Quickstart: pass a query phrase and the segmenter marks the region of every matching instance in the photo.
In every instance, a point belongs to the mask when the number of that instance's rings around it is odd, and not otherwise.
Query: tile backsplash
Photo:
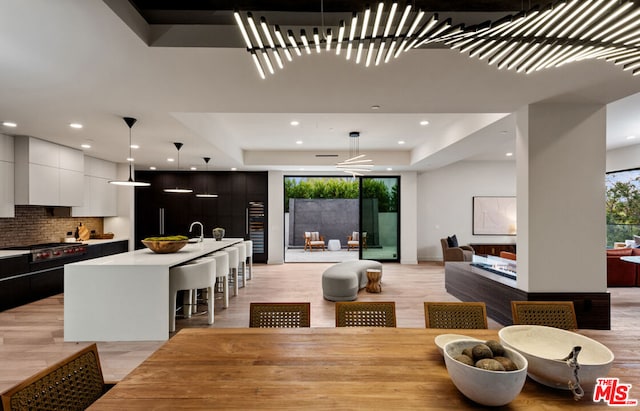
[[[15,218],[0,218],[0,248],[5,247],[17,246],[61,241],[69,231],[74,233],[77,226],[81,223],[87,227],[90,231],[95,230],[96,233],[103,233],[103,217],[60,217],[52,215],[50,208],[42,206],[15,206]]]

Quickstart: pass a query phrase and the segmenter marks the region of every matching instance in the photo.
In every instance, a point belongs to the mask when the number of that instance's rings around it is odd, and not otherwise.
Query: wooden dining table
[[[307,328],[285,329],[233,328],[229,329],[183,329],[91,406],[90,410],[135,410],[218,409],[253,410],[293,409],[298,410],[374,410],[431,409],[450,410],[482,408],[459,392],[450,379],[442,356],[434,342],[435,336],[445,333],[458,333],[481,339],[498,339],[498,330],[457,330],[394,328]],[[610,408],[603,402],[595,403],[589,395],[578,401],[574,400],[570,391],[548,388],[528,378],[521,393],[507,407],[511,410],[601,408]],[[622,383],[632,384],[631,397],[640,398],[640,359],[631,344],[618,342],[619,353],[609,373],[609,377],[618,377]],[[606,344],[616,353],[613,343],[619,340],[614,332],[589,330],[581,333]]]

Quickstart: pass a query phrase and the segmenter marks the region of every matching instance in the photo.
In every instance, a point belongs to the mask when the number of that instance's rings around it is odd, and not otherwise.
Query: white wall
[[[104,232],[113,232],[117,238],[129,238],[129,250],[133,251],[135,247],[133,234],[135,230],[134,226],[135,204],[134,187],[117,186],[117,217],[104,217]],[[129,176],[129,164],[117,164],[117,180],[127,180]]]
[[[606,243],[604,178],[606,145],[606,110],[604,106],[590,103],[581,104],[573,102],[569,104],[537,103],[521,109],[517,113],[516,144],[517,159],[518,245],[518,265],[517,288],[531,292],[606,292],[606,259],[603,251]],[[567,258],[566,250],[558,246],[557,241],[571,238],[580,238],[580,258]]]
[[[418,260],[417,256],[418,240],[418,228],[416,224],[416,220],[418,215],[418,178],[416,172],[404,172],[400,174],[400,228],[401,232],[400,255],[400,264],[417,264]]]
[[[606,162],[606,172],[617,171],[636,168],[640,167],[640,143],[632,146],[627,146],[613,150],[607,151]]]
[[[463,161],[441,168],[419,174],[417,188],[417,258],[421,261],[442,261],[442,254],[440,239],[455,234],[462,245],[475,242],[482,243],[516,243],[516,236],[472,236],[472,196],[516,196],[516,174],[515,161]]]
[[[280,171],[268,171],[268,257],[267,264],[280,264],[284,263],[284,226],[285,222],[284,217],[284,182],[283,184],[284,173]]]

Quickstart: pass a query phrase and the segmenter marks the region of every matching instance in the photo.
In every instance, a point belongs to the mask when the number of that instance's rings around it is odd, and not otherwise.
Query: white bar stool
[[[232,246],[238,250],[238,259],[237,272],[239,276],[242,271],[242,284],[238,286],[245,287],[246,285],[246,248],[243,242]]]
[[[229,281],[233,281],[233,296],[237,296],[238,294],[239,283],[238,278],[239,253],[239,251],[235,246],[229,246],[223,250],[228,253],[229,259],[229,272],[230,276]]]
[[[251,240],[246,240],[244,241],[246,252],[246,259],[245,268],[247,268],[247,280],[251,280],[252,276],[253,248],[253,241]]]
[[[223,307],[228,309],[229,303],[229,286],[228,282],[229,268],[229,254],[224,251],[218,251],[208,256],[216,260],[216,278],[218,279],[218,283],[222,285],[223,289]]]
[[[216,269],[214,275],[217,281],[216,282],[217,285],[222,285],[223,301],[223,308],[228,308],[229,304],[229,288],[228,284],[229,266],[229,254],[223,251],[217,251],[217,252],[205,255],[193,261],[203,261],[207,260],[214,261]],[[197,290],[193,290],[195,295]],[[215,297],[213,294],[211,298]]]
[[[207,289],[208,294],[213,296],[213,291],[215,284],[215,277],[216,263],[212,260],[205,260],[203,261],[188,263],[170,268],[169,277],[169,294],[170,298],[169,311],[170,318],[169,331],[174,333],[175,329],[175,316],[177,292],[181,290],[188,290],[189,292],[185,293],[185,297],[188,301],[189,307],[187,310],[190,311],[192,296],[191,290],[198,289]],[[213,324],[214,320],[214,309],[213,298],[208,298],[208,324]]]

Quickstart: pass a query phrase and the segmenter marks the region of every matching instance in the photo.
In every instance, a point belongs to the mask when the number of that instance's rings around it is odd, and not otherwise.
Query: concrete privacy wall
[[[354,231],[358,231],[359,219],[359,200],[355,199],[289,199],[289,246],[304,246],[304,231],[318,231],[324,238],[327,243],[329,239],[339,239],[342,246],[346,248],[347,237]]]

